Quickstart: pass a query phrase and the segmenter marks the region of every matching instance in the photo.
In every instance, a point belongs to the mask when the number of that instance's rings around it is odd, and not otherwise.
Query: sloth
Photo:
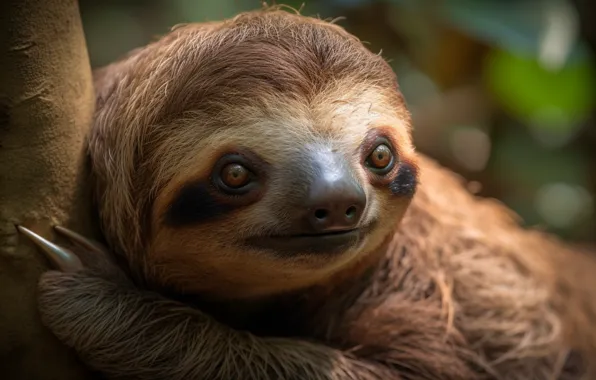
[[[588,369],[579,349],[592,344],[588,296],[573,287],[575,277],[559,268],[575,264],[570,248],[541,232],[522,229],[513,213],[495,201],[474,198],[459,178],[415,151],[411,137],[411,120],[395,74],[384,59],[336,24],[273,8],[243,13],[226,21],[180,25],[162,38],[95,72],[97,107],[88,142],[98,212],[105,240],[101,245],[60,226],[56,230],[71,241],[57,246],[20,226],[21,231],[39,245],[61,270],[46,271],[40,281],[39,307],[43,321],[62,342],[73,348],[88,367],[110,379],[395,379],[424,380],[505,379],[579,379]]]

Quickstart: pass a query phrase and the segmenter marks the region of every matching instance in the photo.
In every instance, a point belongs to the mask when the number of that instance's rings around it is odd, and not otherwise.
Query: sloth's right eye
[[[258,188],[257,176],[252,169],[251,160],[243,155],[239,154],[229,154],[224,156],[218,161],[213,169],[212,176],[212,182],[221,192],[232,195],[244,195]]]
[[[240,164],[236,163],[231,163],[223,167],[222,171],[220,176],[223,183],[224,184],[229,187],[235,189],[245,186],[250,180],[250,174],[247,168]]]

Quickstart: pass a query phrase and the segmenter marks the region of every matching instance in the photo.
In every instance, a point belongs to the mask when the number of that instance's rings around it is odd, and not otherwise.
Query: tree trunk
[[[92,223],[91,204],[85,179],[87,173],[84,150],[84,138],[92,117],[94,98],[90,67],[77,0],[1,0],[0,5],[0,357],[0,379],[88,379],[89,375],[72,352],[58,342],[48,330],[42,326],[37,312],[36,291],[39,274],[48,269],[48,264],[32,245],[18,235],[14,224],[21,224],[48,238],[52,238],[52,224],[62,224],[86,234],[96,235],[96,228]]]

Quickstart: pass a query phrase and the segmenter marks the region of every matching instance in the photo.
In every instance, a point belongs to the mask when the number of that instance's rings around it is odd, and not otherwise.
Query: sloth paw
[[[33,242],[50,261],[55,270],[46,271],[41,276],[38,283],[38,308],[44,325],[52,330],[59,339],[73,347],[77,348],[77,339],[84,335],[84,331],[92,331],[93,324],[98,322],[92,319],[95,314],[90,310],[95,310],[102,305],[109,305],[110,297],[119,298],[115,296],[125,289],[132,289],[132,283],[125,273],[116,263],[110,252],[99,244],[63,227],[54,227],[57,233],[64,238],[68,243],[64,245],[55,244],[26,228],[21,226],[17,226],[19,232]],[[84,330],[78,331],[71,331],[74,325]]]
[[[57,269],[66,272],[74,272],[83,269],[83,265],[79,257],[70,250],[53,243],[23,226],[17,226],[18,231],[35,244],[44,254]],[[78,239],[74,242],[82,241],[82,239]],[[56,229],[57,232],[61,230]]]
[[[58,271],[66,273],[85,273],[89,276],[119,278],[123,277],[123,273],[114,260],[114,258],[108,250],[98,243],[82,236],[75,232],[66,228],[59,226],[54,227],[55,231],[69,242],[73,246],[70,248],[53,243],[30,230],[22,226],[17,226],[18,231],[33,242],[44,254]]]

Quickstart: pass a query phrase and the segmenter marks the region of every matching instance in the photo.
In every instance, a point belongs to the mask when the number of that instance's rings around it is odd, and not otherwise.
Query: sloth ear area
[[[106,101],[114,92],[116,88],[132,65],[133,59],[138,53],[145,48],[141,47],[131,51],[118,61],[93,70],[92,77],[95,92],[96,104],[96,110],[101,109]]]

